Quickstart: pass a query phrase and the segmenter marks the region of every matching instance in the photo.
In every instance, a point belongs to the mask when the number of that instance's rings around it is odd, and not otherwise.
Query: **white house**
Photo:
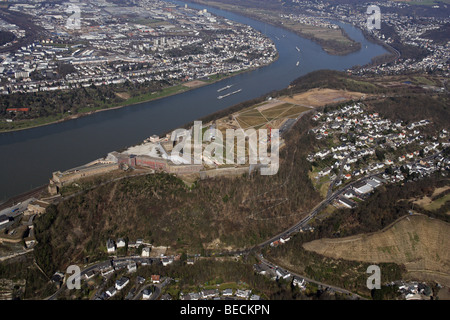
[[[115,288],[120,291],[121,290],[129,283],[129,279],[124,277],[123,277],[118,280],[116,280],[115,284]]]
[[[163,266],[166,266],[172,263],[173,263],[173,257],[163,257],[161,261],[162,261]]]
[[[125,247],[126,243],[124,239],[120,238],[119,238],[117,242],[117,248]]]
[[[137,268],[137,266],[135,262],[130,262],[127,266],[128,272],[131,273],[136,272]]]
[[[318,177],[321,177],[327,175],[331,172],[331,168],[327,167],[328,168],[325,168],[321,171],[320,171],[318,175],[320,176]]]
[[[142,250],[141,256],[144,257],[149,257],[150,255],[150,248],[148,247],[144,247]]]
[[[110,297],[114,296],[117,292],[116,288],[112,287],[110,288],[106,291],[106,296],[107,294],[109,298]]]
[[[232,296],[233,294],[233,290],[231,289],[226,289],[222,291],[222,295],[225,296]]]
[[[302,289],[306,288],[306,283],[304,279],[302,278],[294,277],[293,282],[294,285],[300,287]]]
[[[248,299],[251,293],[251,291],[249,290],[240,290],[239,288],[236,292],[236,296],[240,298],[247,299]]]
[[[291,276],[290,273],[279,268],[277,268],[276,271],[276,275],[281,278],[286,279],[290,277]]]
[[[108,239],[107,242],[106,247],[107,245],[107,252],[110,253],[114,253],[116,249],[114,241],[112,239]]]
[[[151,295],[152,297],[152,291],[150,289],[146,289],[144,290],[143,291],[143,296],[142,296],[144,300],[146,300],[150,299]]]

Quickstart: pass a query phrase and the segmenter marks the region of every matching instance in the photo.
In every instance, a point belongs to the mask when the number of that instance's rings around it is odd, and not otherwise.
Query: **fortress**
[[[169,160],[161,156],[161,152],[167,156],[167,152],[160,143],[147,142],[146,144],[130,148],[126,152],[120,153],[115,151],[108,154],[106,158],[99,159],[82,166],[71,169],[63,172],[59,171],[53,172],[52,177],[49,181],[48,190],[51,195],[57,195],[61,188],[74,182],[80,179],[97,175],[103,174],[117,170],[122,170],[130,168],[147,168],[155,171],[164,172],[180,175],[187,174],[198,173],[204,169],[203,165],[195,164],[176,164]]]

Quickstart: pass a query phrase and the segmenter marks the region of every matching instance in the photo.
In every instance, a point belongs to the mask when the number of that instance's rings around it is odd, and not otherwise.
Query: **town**
[[[406,125],[401,121],[392,121],[388,119],[383,119],[377,112],[369,113],[365,108],[363,103],[352,104],[323,113],[318,111],[312,118],[321,125],[312,130],[317,140],[327,139],[329,147],[310,154],[307,159],[313,163],[313,169],[310,176],[316,187],[324,197],[337,189],[348,186],[342,195],[335,200],[336,204],[350,208],[354,207],[376,188],[385,183],[393,183],[409,179],[419,179],[437,171],[445,172],[450,169],[450,159],[442,156],[440,152],[449,146],[447,129],[432,135],[426,135],[420,130],[427,126],[431,126],[430,121],[426,119]]]
[[[206,116],[170,133],[153,134],[152,128],[127,146],[113,147],[82,165],[53,168],[45,176],[49,183],[0,204],[0,299],[43,298],[47,300],[212,300],[259,301],[271,299],[363,300],[384,297],[401,300],[434,300],[440,288],[445,287],[444,299],[448,297],[447,273],[429,268],[408,269],[404,260],[388,260],[400,246],[373,245],[373,252],[386,254],[374,263],[383,264],[390,278],[382,283],[384,289],[374,292],[361,285],[369,253],[364,251],[357,259],[340,256],[356,248],[356,237],[367,238],[376,235],[395,243],[383,232],[405,219],[409,223],[407,233],[398,235],[404,247],[413,246],[405,255],[408,263],[425,260],[419,249],[434,253],[438,265],[445,268],[445,258],[430,249],[446,247],[444,227],[428,238],[414,232],[424,224],[412,225],[416,218],[448,225],[450,143],[447,102],[450,44],[435,33],[449,25],[450,17],[425,15],[419,19],[408,16],[410,4],[393,1],[371,3],[381,8],[383,29],[366,30],[367,5],[291,0],[280,2],[281,12],[274,12],[287,29],[297,25],[340,33],[339,20],[360,28],[368,39],[382,45],[390,53],[373,59],[371,63],[340,71],[323,70],[294,80],[289,86]],[[7,14],[0,12],[0,34],[15,39],[0,46],[0,93],[6,100],[14,95],[59,92],[115,87],[121,89],[110,93],[128,99],[137,92],[122,90],[130,84],[155,89],[154,85],[195,87],[270,64],[278,59],[277,49],[270,38],[248,26],[191,7],[158,0],[58,2],[10,0]],[[18,115],[30,112],[28,105],[8,106],[1,121],[17,123]],[[232,78],[226,86],[212,92],[214,101],[243,91]],[[263,176],[269,152],[282,170],[270,178]],[[258,163],[251,162],[251,133],[259,132]],[[377,197],[396,189],[408,190],[408,194],[376,202]],[[358,210],[370,213],[372,220],[358,221]],[[337,241],[354,245],[351,249],[334,250]],[[386,214],[395,201],[401,202],[395,216]],[[235,132],[230,145],[219,137]],[[81,271],[71,278],[71,266]],[[339,281],[343,273],[356,277]],[[381,217],[371,213],[376,205]],[[81,284],[74,291],[71,280]],[[438,9],[445,4],[439,3],[428,9]],[[61,105],[61,113],[71,113]],[[25,23],[24,16],[33,18]]]
[[[355,66],[347,70],[353,74],[362,76],[369,75],[393,75],[411,72],[440,72],[448,76],[450,54],[447,29],[450,19],[445,13],[448,4],[438,3],[428,7],[418,15],[414,12],[415,4],[401,1],[379,1],[355,3],[333,2],[324,0],[316,1],[286,0],[288,1],[280,1],[279,7],[273,10],[263,8],[255,15],[269,22],[273,21],[293,31],[304,28],[317,27],[321,30],[315,38],[320,40],[320,33],[326,33],[326,30],[339,30],[338,22],[345,22],[362,30],[366,37],[372,41],[381,44],[387,49],[388,53],[375,58],[373,62],[363,66]],[[372,16],[367,10],[369,5],[378,7],[380,14],[380,28],[368,28],[368,23],[372,23]],[[241,4],[247,14],[252,14],[251,4],[245,5]],[[361,50],[368,49],[361,46]]]
[[[136,2],[132,7],[120,7],[112,3],[91,1],[76,4],[81,12],[79,29],[66,24],[69,16],[66,12],[69,6],[62,4],[51,4],[35,1],[25,4],[21,3],[11,4],[9,10],[18,14],[25,13],[33,17],[33,22],[43,30],[32,43],[24,44],[14,51],[6,51],[0,55],[2,61],[0,72],[2,80],[1,93],[5,94],[47,91],[116,84],[122,84],[127,81],[141,83],[156,81],[167,81],[172,84],[206,78],[213,75],[235,73],[269,64],[276,59],[277,51],[272,41],[252,28],[212,15],[205,10],[198,10],[177,6],[168,2],[148,0]],[[0,20],[0,30],[12,32],[19,36],[25,32],[20,26]]]
[[[332,18],[349,23],[361,29],[388,48],[390,52],[396,56],[395,60],[376,65],[360,66],[347,70],[355,74],[360,75],[379,74],[377,75],[398,74],[414,71],[438,71],[448,75],[449,69],[448,59],[450,58],[449,41],[433,40],[430,31],[437,30],[449,24],[450,20],[448,16],[437,17],[429,15],[416,19],[412,15],[402,14],[399,10],[411,7],[408,3],[394,1],[380,2],[374,1],[369,4],[380,7],[381,17],[381,29],[367,29],[368,17],[366,4],[357,4],[356,6],[345,4],[330,5],[325,1],[320,5],[314,5],[302,0],[296,4],[319,19]],[[412,53],[408,56],[400,55],[399,51],[407,51],[396,49],[399,43],[407,46]],[[440,4],[432,8],[437,10],[444,5]]]

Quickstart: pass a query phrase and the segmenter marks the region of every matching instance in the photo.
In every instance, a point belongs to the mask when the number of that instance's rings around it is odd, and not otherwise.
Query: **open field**
[[[247,109],[242,112],[235,114],[234,117],[242,129],[254,128],[257,129],[263,126],[269,126],[273,128],[280,127],[283,121],[277,121],[291,118],[295,118],[305,111],[310,110],[310,108],[289,103],[283,101],[276,100],[271,102]]]
[[[334,29],[317,26],[298,23],[292,21],[287,19],[282,19],[283,25],[289,29],[294,31],[305,37],[310,38],[316,41],[320,41],[323,46],[324,50],[332,54],[336,54],[335,49],[330,43],[337,43],[343,46],[350,47],[357,46],[355,42],[349,38],[339,29]]]
[[[291,97],[287,97],[282,99],[283,101],[299,105],[306,106],[316,107],[323,106],[329,104],[335,103],[362,98],[367,95],[359,92],[354,92],[342,90],[328,89],[319,89],[312,89],[300,94],[295,95]]]
[[[414,203],[418,204],[426,210],[431,211],[437,210],[438,209],[442,207],[446,202],[450,201],[450,194],[447,194],[447,195],[440,197],[436,200],[432,200],[432,198],[426,196],[414,202]],[[450,214],[450,212],[447,212],[447,214]]]
[[[318,88],[309,90],[305,92],[291,96],[286,96],[256,104],[250,107],[235,113],[229,117],[217,120],[217,126],[219,130],[232,129],[239,129],[237,128],[247,129],[252,128],[257,129],[265,127],[278,128],[283,124],[285,120],[297,118],[301,114],[315,107],[321,107],[330,104],[359,99],[366,97],[368,95],[358,92],[354,92],[342,90],[328,89],[322,89]]]
[[[416,204],[429,211],[437,210],[438,209],[448,201],[450,201],[450,194],[445,195],[434,200],[432,199],[438,196],[444,192],[450,189],[450,186],[445,186],[440,188],[435,189],[433,193],[430,197],[428,196],[424,196],[421,198],[414,201],[413,203]]]
[[[190,81],[183,84],[183,86],[190,88],[193,88],[201,86],[207,84],[203,81],[197,80],[192,80],[194,81]]]
[[[266,111],[261,112],[266,118],[271,119],[275,119],[283,117],[292,118],[296,117],[297,116],[305,111],[309,110],[310,108],[302,106],[293,105],[288,103],[284,103],[284,104]]]
[[[450,224],[436,219],[432,219],[422,215],[404,216],[383,230],[369,234],[364,234],[338,239],[321,239],[306,243],[302,246],[307,250],[313,251],[322,255],[333,258],[374,263],[391,262],[405,265],[409,276],[425,280],[433,279],[445,285],[450,286],[450,239],[448,235],[450,231]]]
[[[446,202],[450,201],[450,194],[448,194],[444,196],[431,202],[431,203],[423,207],[427,210],[432,210],[430,211],[436,210],[442,207]],[[447,214],[450,214],[450,212],[447,212]]]

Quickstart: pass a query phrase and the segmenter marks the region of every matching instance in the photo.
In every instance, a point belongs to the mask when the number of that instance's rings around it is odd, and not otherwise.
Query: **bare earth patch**
[[[126,92],[116,92],[115,94],[119,97],[125,100],[129,99],[130,98],[130,94]]]
[[[192,80],[194,81],[187,82],[182,85],[189,88],[193,88],[201,86],[205,84],[205,82],[198,80]]]
[[[346,101],[355,99],[359,99],[367,95],[366,94],[341,90],[329,89],[311,89],[309,91],[289,97],[283,98],[283,101],[304,106],[309,106],[316,107],[323,106],[328,104]]]

